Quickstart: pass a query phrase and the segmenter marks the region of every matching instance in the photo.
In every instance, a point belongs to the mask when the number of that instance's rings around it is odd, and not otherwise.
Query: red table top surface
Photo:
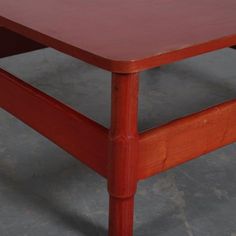
[[[214,40],[236,35],[236,0],[119,0],[17,0],[0,0],[0,24],[12,29],[39,41],[44,42],[53,47],[55,42],[55,47],[85,60],[90,61],[94,64],[100,64],[94,61],[101,59],[101,67],[113,70],[111,64],[117,63],[117,70],[119,70],[118,62],[131,63],[138,63],[144,60],[152,59],[172,51],[178,51]]]

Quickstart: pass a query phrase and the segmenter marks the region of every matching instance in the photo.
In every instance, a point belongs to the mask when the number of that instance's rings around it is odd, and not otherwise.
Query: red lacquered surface
[[[138,132],[137,128],[138,108],[138,74],[113,74],[112,83],[112,108],[111,125],[109,137],[110,144],[108,176],[108,189],[110,196],[110,206],[109,229],[109,236],[133,236],[133,222],[134,196],[136,191],[137,181],[138,146]]]
[[[139,144],[139,153],[140,157],[138,169],[139,178],[143,179],[155,174],[159,173],[193,159],[221,147],[236,141],[236,100],[233,100],[190,116],[179,119],[161,127],[144,132],[140,137]]]
[[[14,0],[0,0],[0,24],[40,42],[101,67],[116,72],[132,72],[159,65],[220,48],[236,44],[236,0],[200,0],[196,1],[184,0],[151,0],[147,1],[141,0],[102,0],[98,1],[70,0],[43,0],[39,1],[25,0],[18,1]]]
[[[4,109],[55,143],[93,169],[103,176],[107,176],[107,162],[108,130],[68,107],[49,96],[43,93],[6,72],[0,69],[0,108]]]

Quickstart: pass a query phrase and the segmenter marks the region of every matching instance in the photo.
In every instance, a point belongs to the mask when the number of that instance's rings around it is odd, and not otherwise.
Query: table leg
[[[137,128],[138,108],[138,74],[134,73],[135,74],[113,74],[112,81],[112,110],[111,125],[109,137],[110,143],[109,165],[108,184],[108,190],[110,195],[109,226],[109,236],[133,236],[134,199],[137,183],[137,174],[136,170],[138,151],[138,132]]]

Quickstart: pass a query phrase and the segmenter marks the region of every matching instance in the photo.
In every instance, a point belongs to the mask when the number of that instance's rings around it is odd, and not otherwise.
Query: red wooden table
[[[94,1],[72,0],[43,0],[39,1],[27,0],[0,0],[0,58],[45,47],[50,47],[112,72],[112,110],[111,127],[107,129],[13,76],[6,71],[0,70],[0,106],[60,146],[107,179],[110,198],[109,236],[131,236],[133,232],[133,217],[134,197],[138,181],[149,177],[235,141],[236,137],[236,100],[228,102],[190,116],[182,118],[160,127],[140,133],[137,128],[138,94],[139,72],[154,67],[222,48],[236,45],[236,0],[200,0],[196,1],[184,0],[106,0]]]

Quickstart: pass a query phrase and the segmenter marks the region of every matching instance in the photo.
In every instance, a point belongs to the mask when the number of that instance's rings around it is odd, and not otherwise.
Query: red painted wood
[[[28,38],[41,44],[46,45],[105,69],[113,72],[112,85],[112,115],[110,131],[106,129],[50,97],[5,72],[0,69],[0,106],[48,138],[102,175],[108,178],[108,189],[110,196],[109,236],[133,236],[133,227],[134,197],[138,180],[166,170],[236,140],[236,101],[229,102],[188,117],[183,118],[161,127],[146,132],[139,135],[137,129],[138,97],[138,76],[135,72],[154,67],[222,48],[236,45],[236,0],[200,0],[196,1],[182,0],[124,0],[106,0],[94,1],[72,0],[43,0],[39,1],[25,0],[0,0],[0,26],[8,29],[17,33],[14,38],[0,33],[0,56],[10,55],[33,48],[31,42],[28,45],[24,39]],[[11,48],[10,40],[17,40],[17,48]]]
[[[182,0],[151,0],[147,1],[139,0],[128,0],[124,1],[116,0],[85,1],[81,0],[60,0],[44,0],[40,1],[24,0],[19,1],[13,0],[0,0],[0,23],[8,28],[39,42],[98,66],[111,71],[127,73],[139,71],[203,53],[225,47],[236,45],[236,17],[235,13],[236,5],[236,0],[200,0],[196,1]]]
[[[0,69],[0,107],[7,111],[49,139],[97,172],[103,176],[107,176],[107,161],[108,139],[108,133],[107,129],[101,126],[96,123],[47,95],[34,88],[4,71]]]
[[[127,198],[123,199],[124,198],[118,198],[110,196],[110,206],[109,213],[110,211],[109,230],[109,236],[132,236],[133,234],[133,227],[134,207],[134,197]]]
[[[110,196],[110,206],[109,229],[109,236],[133,236],[133,221],[134,199],[137,183],[137,176],[138,146],[138,133],[137,129],[138,105],[138,74],[113,74],[112,83],[112,112],[110,134],[109,133],[110,147],[108,185],[108,189]]]
[[[153,129],[142,134],[141,134],[139,142],[139,155],[140,155],[138,171],[140,180],[155,174],[159,173],[188,161],[228,144],[232,143],[236,141],[236,100],[233,100],[198,113],[172,122],[159,128]]]
[[[14,32],[8,30],[2,27],[0,27],[0,58],[1,58],[18,54],[40,49],[45,48],[45,46],[26,38]]]

